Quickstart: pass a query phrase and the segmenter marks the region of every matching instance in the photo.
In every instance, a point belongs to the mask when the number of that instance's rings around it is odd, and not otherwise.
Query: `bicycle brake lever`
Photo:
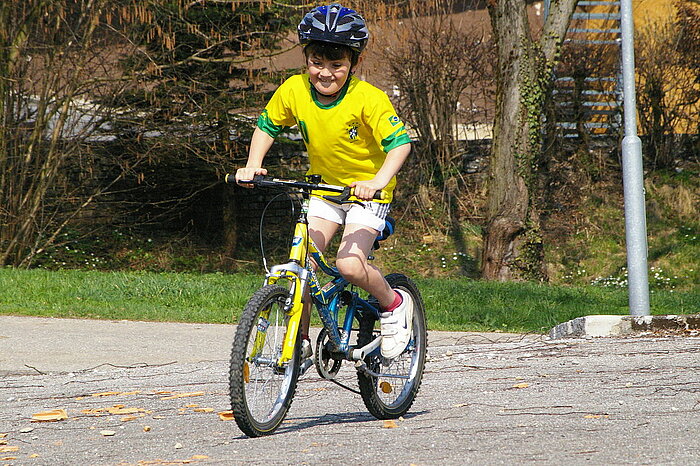
[[[363,205],[357,201],[348,201],[351,196],[351,187],[345,187],[342,193],[334,196],[332,195],[323,195],[322,197],[327,200],[334,203],[338,204],[357,203]]]
[[[342,193],[335,196],[327,195],[321,196],[325,199],[337,204],[356,204],[364,207],[366,205],[362,202],[357,200],[349,200],[354,194],[354,187],[345,187]],[[373,199],[381,200],[385,198],[385,194],[384,191],[377,191],[374,196]]]

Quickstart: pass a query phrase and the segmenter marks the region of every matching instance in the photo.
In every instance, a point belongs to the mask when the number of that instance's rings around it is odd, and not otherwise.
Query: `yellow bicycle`
[[[312,192],[330,192],[338,195],[322,195],[326,199],[339,204],[353,202],[351,188],[323,184],[317,177],[308,177],[306,181],[286,180],[259,176],[247,182],[255,186],[296,191],[302,195],[302,207],[294,229],[288,262],[270,268],[263,285],[248,301],[243,311],[235,333],[230,362],[230,400],[236,424],[247,436],[256,437],[273,433],[286,416],[296,390],[298,376],[309,367],[302,367],[300,320],[302,312],[304,289],[308,288],[323,325],[316,342],[313,361],[320,376],[334,381],[343,361],[354,362],[357,372],[359,391],[369,412],[379,419],[393,419],[404,415],[412,405],[421,384],[427,348],[427,334],[423,301],[414,282],[402,274],[390,274],[385,277],[392,288],[401,289],[411,295],[414,303],[413,328],[409,343],[403,353],[391,360],[382,357],[379,350],[381,336],[379,331],[377,302],[371,296],[366,299],[330,265],[309,237],[307,216],[309,199]],[[393,223],[390,219],[375,243],[375,247],[393,231]],[[330,279],[322,285],[312,265],[311,258]]]

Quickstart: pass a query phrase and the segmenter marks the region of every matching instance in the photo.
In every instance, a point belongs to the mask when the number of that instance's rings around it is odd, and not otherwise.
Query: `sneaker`
[[[302,361],[306,359],[308,359],[312,357],[313,353],[311,342],[310,340],[302,339],[301,348],[301,359]]]
[[[400,355],[404,350],[408,344],[412,330],[413,302],[411,296],[402,290],[395,290],[402,297],[402,303],[391,312],[384,312],[379,314],[380,318],[382,339],[381,344],[381,352],[382,356],[388,359],[393,359]]]
[[[302,339],[301,350],[300,376],[305,374],[305,372],[314,364],[311,358],[313,353],[311,342],[310,340]]]

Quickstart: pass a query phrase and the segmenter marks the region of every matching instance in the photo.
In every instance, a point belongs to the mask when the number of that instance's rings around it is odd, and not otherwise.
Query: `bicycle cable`
[[[272,204],[278,197],[286,195],[290,202],[291,206],[292,219],[295,215],[295,210],[294,199],[289,192],[283,192],[276,195],[268,202],[264,208],[260,218],[259,231],[259,235],[260,249],[262,258],[262,262],[267,274],[271,273],[267,265],[267,260],[265,255],[265,251],[263,237],[263,229],[265,216],[268,209]]]

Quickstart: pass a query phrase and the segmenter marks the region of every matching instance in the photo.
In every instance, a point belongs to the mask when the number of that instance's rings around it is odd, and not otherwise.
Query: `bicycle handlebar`
[[[340,194],[337,196],[322,196],[326,199],[336,203],[341,203],[348,202],[349,198],[353,195],[354,188],[306,181],[289,180],[260,175],[256,175],[253,180],[241,180],[240,184],[251,184],[258,187],[265,187],[278,188],[282,187],[295,188],[308,192],[318,190],[334,192]],[[383,190],[375,191],[373,199],[379,200],[383,200],[386,194]],[[225,181],[227,184],[233,178],[231,174],[226,174]]]

